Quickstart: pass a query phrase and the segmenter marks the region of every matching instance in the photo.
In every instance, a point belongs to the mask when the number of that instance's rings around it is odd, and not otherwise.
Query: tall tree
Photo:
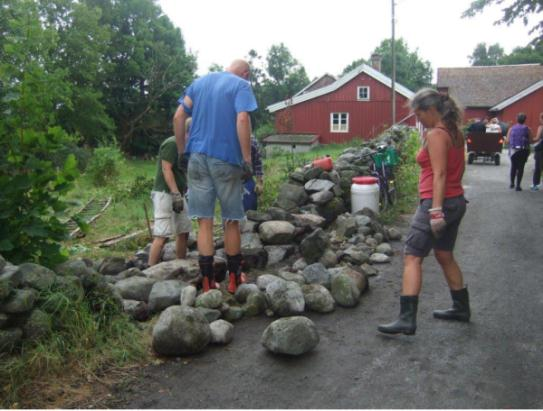
[[[543,0],[508,0],[507,2],[504,0],[474,0],[466,11],[462,15],[463,18],[468,17],[472,17],[479,13],[483,12],[486,8],[492,5],[500,5],[507,4],[502,10],[503,13],[501,18],[494,22],[494,24],[504,24],[509,25],[518,19],[522,20],[525,26],[528,25],[528,17],[531,15],[537,15],[543,11]],[[541,20],[529,29],[529,34],[534,34],[535,36],[531,43],[534,45],[543,41],[543,20]]]
[[[67,70],[67,80],[70,84],[69,95],[71,104],[59,107],[58,119],[60,124],[68,133],[80,136],[83,142],[95,146],[100,141],[113,136],[114,124],[106,112],[106,108],[102,101],[102,86],[104,78],[104,56],[110,36],[109,28],[99,25],[101,10],[73,0],[40,0],[39,5],[42,24],[46,27],[56,31],[58,35],[58,45],[52,53],[51,58],[58,67]]]
[[[509,65],[510,64],[543,64],[543,42],[538,43],[540,44],[534,45],[529,45],[525,47],[518,47],[514,48],[510,54],[504,56],[499,60],[499,64]]]
[[[367,60],[362,58],[355,60],[344,68],[341,74],[341,76],[345,75],[346,74],[362,64],[368,64]]]
[[[499,64],[499,62],[504,56],[504,49],[497,43],[494,44],[487,47],[486,43],[478,43],[473,52],[468,58],[472,66],[491,66]]]
[[[432,74],[432,70],[430,62],[422,59],[418,54],[418,50],[411,52],[403,39],[401,38],[395,40],[396,68],[396,81],[402,85],[414,91],[431,84]],[[378,52],[382,57],[381,70],[386,75],[390,77],[392,74],[392,43],[390,39],[385,39],[370,55]],[[343,73],[347,72],[364,62],[364,59],[356,60],[344,69]]]
[[[264,100],[271,103],[289,98],[310,82],[304,67],[294,58],[287,47],[282,42],[278,45],[272,45],[266,58],[266,66],[267,76],[263,83]]]
[[[106,67],[104,83],[104,100],[109,114],[115,122],[118,141],[124,151],[137,154],[155,151],[160,141],[171,134],[171,121],[176,101],[183,90],[193,80],[196,67],[196,61],[194,56],[186,52],[184,40],[179,29],[175,27],[152,0],[84,0],[87,4],[98,7],[102,10],[100,23],[110,28],[111,34],[110,46],[106,52]]]

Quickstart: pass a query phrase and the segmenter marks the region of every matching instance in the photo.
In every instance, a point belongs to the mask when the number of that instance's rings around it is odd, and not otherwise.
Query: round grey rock
[[[303,270],[302,274],[308,284],[318,284],[322,285],[327,288],[330,288],[331,276],[329,270],[320,262],[309,265]]]
[[[230,343],[233,339],[234,329],[234,325],[224,320],[219,319],[210,323],[209,325],[211,333],[211,343],[225,345]]]
[[[220,307],[223,301],[221,290],[213,289],[199,295],[196,299],[195,303],[195,307],[201,307],[215,309]]]
[[[0,311],[9,314],[18,314],[25,313],[31,311],[37,298],[37,292],[32,289],[16,289],[11,293],[10,297],[1,304],[0,305]]]
[[[211,332],[208,322],[202,314],[193,308],[184,306],[171,306],[162,312],[158,320],[153,329],[152,336],[152,344],[153,348],[158,354],[168,356],[177,356],[195,354],[200,352],[208,345],[211,340]]]
[[[282,318],[271,323],[265,330],[262,336],[261,341],[262,345],[272,353],[283,354],[298,356],[310,351],[316,347],[320,340],[315,324],[308,318],[301,316]]]
[[[257,285],[252,283],[244,283],[237,287],[237,289],[235,293],[235,297],[236,301],[242,304],[246,302],[248,297],[250,294],[259,292],[259,289]]]
[[[389,263],[391,262],[391,258],[388,255],[380,253],[373,253],[370,257],[369,262],[373,264],[380,264]]]
[[[123,299],[128,299],[148,302],[150,293],[156,280],[151,278],[143,277],[131,277],[118,281],[113,287],[119,292]]]
[[[21,283],[23,286],[30,287],[40,291],[49,289],[54,283],[56,274],[51,270],[47,268],[37,264],[31,263],[24,263],[19,266],[19,272],[22,274]]]
[[[360,294],[361,293],[356,284],[354,280],[347,274],[342,273],[337,275],[333,276],[331,284],[331,293],[334,299],[338,305],[345,307],[353,307],[357,305],[359,300]]]
[[[276,315],[285,316],[297,315],[304,312],[305,306],[305,302],[300,285],[294,282],[286,281],[277,281],[268,285],[266,289],[266,294],[270,303],[270,307]]]
[[[306,307],[308,310],[320,313],[327,313],[331,312],[335,310],[335,302],[329,290],[323,286],[319,284],[309,284],[302,286],[303,293]]]
[[[152,313],[155,313],[163,310],[169,306],[179,304],[181,292],[186,285],[187,284],[177,280],[168,280],[164,281],[159,281],[154,284],[149,295],[149,308]]]
[[[194,306],[196,299],[197,294],[197,290],[195,286],[191,285],[188,285],[181,290],[180,299],[180,304],[186,306]]]
[[[277,276],[269,274],[265,274],[258,276],[256,283],[258,288],[261,290],[265,290],[270,283],[277,281],[284,281],[283,279]]]

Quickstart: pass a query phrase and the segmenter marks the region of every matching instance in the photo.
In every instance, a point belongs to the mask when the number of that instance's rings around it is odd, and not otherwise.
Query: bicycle
[[[372,161],[370,168],[371,175],[378,178],[379,192],[379,200],[380,210],[383,211],[394,205],[397,200],[397,190],[395,182],[393,170],[394,166],[393,161],[387,152],[388,148],[387,146],[381,146],[370,154]]]

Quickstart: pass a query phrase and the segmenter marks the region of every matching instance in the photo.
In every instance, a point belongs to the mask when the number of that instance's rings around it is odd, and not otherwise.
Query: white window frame
[[[357,100],[360,101],[370,101],[370,86],[358,86],[357,89]],[[364,89],[366,90],[367,96],[364,98],[361,97],[361,90],[362,90]]]
[[[347,112],[332,112],[330,115],[330,132],[333,133],[348,133],[349,131],[349,113]],[[334,116],[337,116],[338,122],[338,124],[334,124]],[[345,118],[345,124],[342,124],[342,119]]]

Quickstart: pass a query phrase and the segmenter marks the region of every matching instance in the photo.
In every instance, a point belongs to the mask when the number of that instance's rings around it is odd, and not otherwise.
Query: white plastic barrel
[[[355,177],[352,179],[351,192],[351,209],[353,213],[366,207],[372,209],[375,213],[379,213],[379,189],[378,180],[376,177],[366,176],[361,177]]]

